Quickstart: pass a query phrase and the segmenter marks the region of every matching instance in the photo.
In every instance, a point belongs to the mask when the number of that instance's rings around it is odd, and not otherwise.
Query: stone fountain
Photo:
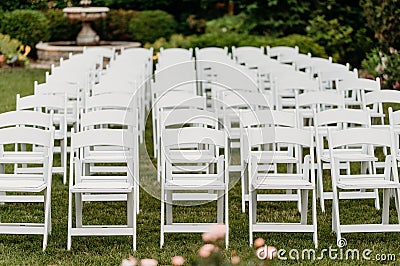
[[[141,43],[135,42],[111,41],[101,41],[98,35],[90,26],[90,22],[101,18],[105,18],[110,9],[106,7],[90,7],[91,1],[89,0],[82,0],[80,3],[81,7],[68,7],[63,9],[64,14],[68,19],[80,21],[82,22],[82,28],[75,41],[68,41],[50,42],[46,43],[40,42],[36,46],[39,64],[49,65],[53,63],[57,63],[61,57],[68,58],[70,53],[82,53],[84,46],[89,46],[114,47],[118,51],[122,48],[128,48],[139,47]]]
[[[77,37],[76,42],[79,45],[98,45],[100,41],[99,37],[96,32],[92,29],[90,25],[90,21],[96,20],[100,18],[104,18],[107,16],[107,12],[109,12],[109,8],[105,7],[90,7],[91,1],[89,0],[83,0],[79,3],[83,6],[81,7],[69,7],[63,9],[64,14],[68,19],[73,20],[82,21],[82,28],[80,32]]]

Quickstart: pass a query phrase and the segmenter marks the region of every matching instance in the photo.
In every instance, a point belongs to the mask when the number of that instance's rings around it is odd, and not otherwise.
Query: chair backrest
[[[256,111],[248,110],[244,110],[240,112],[240,123],[243,128],[258,127],[282,126],[285,127],[296,127],[296,117],[295,112],[274,110],[254,110]]]
[[[324,146],[324,142],[327,138],[327,134],[328,130],[334,130],[339,131],[350,128],[354,127],[359,128],[370,128],[371,124],[370,115],[368,111],[359,110],[355,109],[331,109],[326,111],[316,112],[314,109],[314,120],[315,136],[317,155],[318,159],[322,157],[325,149]]]
[[[299,47],[297,46],[293,47],[285,46],[276,46],[272,47],[268,46],[266,48],[267,55],[271,58],[276,58],[279,62],[284,63],[292,63],[294,59],[294,58],[299,52]]]
[[[85,112],[89,112],[95,110],[108,109],[131,110],[138,107],[135,105],[134,96],[132,95],[121,93],[108,93],[106,94],[101,94],[92,96],[87,98],[85,104]]]
[[[295,93],[303,93],[311,91],[319,91],[319,85],[317,80],[311,79],[307,73],[299,72],[293,70],[293,72],[287,73],[282,72],[273,74],[273,79],[272,90],[275,109],[280,110],[290,108],[295,108]]]
[[[29,144],[35,146],[41,146],[45,148],[41,151],[43,156],[49,157],[52,161],[53,152],[54,132],[52,128],[49,130],[45,130],[37,128],[29,127],[8,127],[6,128],[0,128],[0,145],[15,144]],[[0,152],[0,157],[4,156],[6,152],[1,145]],[[25,155],[26,159],[26,162],[29,162],[29,156]],[[33,152],[37,153],[37,149]],[[14,152],[18,152],[16,149]],[[17,157],[16,153],[15,155],[16,159]],[[31,162],[34,163],[34,161]]]
[[[9,177],[18,180],[18,171],[16,171],[17,164],[24,163],[23,179],[28,179],[43,180],[47,185],[51,186],[53,157],[54,131],[52,127],[48,130],[31,127],[20,127],[16,127],[0,128],[0,161],[3,163],[14,164],[14,170],[12,174],[10,174],[3,172],[3,178]],[[9,148],[5,148],[6,145],[14,146],[14,149],[10,151]],[[42,165],[40,174],[37,171],[38,165]],[[32,172],[29,171],[29,168],[34,168]],[[18,124],[18,120],[13,122]],[[29,148],[30,145],[33,148]],[[34,112],[40,114],[42,113]]]
[[[11,111],[0,114],[0,128],[12,127],[23,126],[35,127],[44,129],[49,130],[53,128],[53,112],[49,113],[43,113],[34,111],[26,110],[20,111]]]
[[[165,49],[161,47],[158,56],[158,62],[156,68],[158,70],[180,63],[190,61],[194,60],[193,59],[193,49],[191,48],[187,49],[181,48],[171,48]]]
[[[42,112],[47,113],[53,112],[54,117],[53,121],[55,125],[59,125],[61,131],[66,133],[67,127],[67,114],[68,110],[67,99],[66,95],[62,96],[63,95],[41,95],[39,94],[26,96],[21,98],[19,93],[17,94],[16,105],[16,110],[18,111],[25,110],[29,110]]]
[[[344,108],[345,104],[344,95],[340,94],[333,91],[313,91],[300,94],[296,93],[296,107],[297,119],[300,128],[307,124],[312,125],[312,120],[313,116],[312,111],[314,110],[317,112],[333,108]]]
[[[297,174],[303,169],[302,165],[303,159],[304,149],[309,149],[309,156],[310,158],[309,163],[311,163],[313,168],[314,158],[314,138],[312,130],[289,127],[263,127],[258,128],[250,128],[246,129],[246,133],[248,144],[248,153],[251,158],[255,150],[265,152],[270,155],[266,162],[263,158],[262,162],[271,164],[282,163],[288,163],[288,160],[279,161],[279,155],[283,152],[280,150],[275,148],[271,149],[271,147],[278,147],[283,145],[288,147],[284,157],[291,156],[289,157],[296,160],[291,162],[296,164]],[[260,161],[261,157],[255,157]],[[276,159],[275,156],[278,156]]]
[[[218,118],[215,113],[206,110],[194,109],[184,110],[186,109],[174,109],[170,110],[162,110],[160,113],[160,117],[159,119],[160,123],[161,131],[165,128],[178,126],[185,127],[191,126],[196,127],[203,127],[217,129],[219,128],[219,123]]]
[[[106,110],[98,110],[90,112],[85,113],[81,112],[81,117],[80,126],[83,131],[94,128],[100,128],[106,126],[116,126],[121,127],[128,130],[137,130],[138,124],[137,112],[133,112],[133,110],[119,110],[110,109]]]
[[[88,177],[83,175],[82,164],[84,160],[83,156],[85,156],[84,149],[94,149],[97,147],[113,147],[123,151],[125,156],[119,156],[118,163],[124,163],[127,165],[126,176],[117,175],[119,176],[107,175],[107,181],[114,181],[112,180],[124,181],[133,185],[134,179],[133,175],[138,173],[138,138],[136,133],[127,130],[119,129],[92,129],[75,133],[73,129],[71,131],[71,145],[70,168],[70,186],[81,182],[90,181],[94,182],[97,180],[104,180],[101,175],[97,175]],[[108,162],[106,157],[104,163]]]
[[[246,58],[248,57],[255,56],[260,56],[264,55],[264,48],[262,45],[261,47],[247,46],[238,47],[232,46],[232,59],[238,63],[241,64],[246,62]]]
[[[386,149],[388,155],[384,158],[384,179],[391,180],[394,178],[398,183],[397,164],[395,153],[393,149],[394,145],[393,133],[387,128],[384,129],[380,128],[351,128],[348,129],[336,131],[329,129],[328,132],[328,140],[329,152],[331,160],[331,170],[332,182],[336,187],[336,183],[342,179],[357,178],[358,174],[355,167],[354,167],[343,176],[341,174],[339,163],[354,163],[358,161],[356,156],[349,161],[345,156],[341,158],[340,153],[336,153],[338,149],[344,149],[356,145],[364,147],[363,150],[377,160],[372,163],[383,162],[383,161],[379,159],[379,156],[375,156],[375,147],[382,147],[389,148],[390,152]],[[372,171],[365,172],[361,171],[361,178],[364,178],[369,183],[368,179],[372,180],[377,173],[373,168]],[[387,160],[388,156],[390,156],[391,160]],[[360,157],[359,161],[362,162],[363,159]],[[372,178],[368,178],[369,175]]]
[[[374,104],[383,103],[400,103],[400,91],[392,90],[375,90],[377,91],[373,91],[366,93],[365,93],[363,101],[364,105],[366,106]]]
[[[219,47],[212,47],[200,48],[196,47],[195,50],[196,61],[197,60],[217,60],[221,59],[222,60],[229,59],[228,56],[228,47],[221,48]]]
[[[153,85],[156,87],[152,88],[153,93],[159,91],[164,91],[172,89],[184,84],[191,84],[196,85],[196,73],[195,66],[194,62],[188,61],[184,62],[178,63],[162,69],[161,70],[157,69],[154,74],[155,83]]]

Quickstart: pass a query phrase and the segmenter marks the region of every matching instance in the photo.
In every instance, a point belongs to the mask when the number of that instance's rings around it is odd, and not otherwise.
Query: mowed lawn
[[[151,190],[153,194],[157,194],[158,188],[155,181],[156,172],[151,159],[151,124],[147,122],[146,139],[147,145],[142,145],[140,152],[140,178],[146,188],[140,190],[140,212],[137,223],[137,252],[132,252],[132,237],[73,237],[71,252],[66,250],[67,238],[68,185],[63,185],[61,175],[53,175],[52,200],[52,231],[46,251],[42,253],[42,235],[0,235],[0,265],[119,265],[123,259],[132,255],[138,258],[153,258],[158,260],[161,265],[170,265],[170,257],[177,255],[185,256],[188,265],[196,262],[198,249],[202,246],[201,234],[166,234],[164,249],[159,249],[160,227],[160,201],[146,192]],[[267,265],[303,264],[308,265],[314,264],[327,265],[400,264],[400,233],[367,233],[343,234],[348,243],[341,253],[333,251],[330,257],[328,251],[324,251],[322,259],[314,261],[301,259],[302,250],[314,248],[311,234],[295,233],[259,233],[254,236],[265,238],[267,244],[286,250],[287,260],[274,260]],[[242,265],[264,265],[265,261],[256,260],[254,249],[249,247],[248,237],[248,215],[241,212],[240,182],[237,182],[229,192],[230,248],[222,251],[227,261],[236,254],[242,258]],[[26,95],[33,94],[33,81],[44,82],[46,70],[30,69],[0,69],[0,112],[14,110],[16,94]],[[125,223],[125,203],[85,203],[83,215],[85,223]],[[357,201],[341,201],[341,220],[359,223],[368,222],[380,223],[381,211],[375,209],[373,200],[359,200]],[[42,204],[0,204],[0,222],[42,222]],[[336,238],[331,229],[331,201],[326,201],[326,213],[322,213],[318,204],[318,225],[319,247],[315,256],[320,256],[323,249],[336,249]],[[263,203],[259,209],[259,219],[294,221],[299,218],[295,203]],[[174,213],[180,221],[213,221],[215,214],[215,203],[191,208],[177,207]],[[345,254],[347,249],[358,249],[360,253],[360,260],[350,257],[347,261]],[[391,223],[397,223],[397,216],[392,198],[391,205]],[[362,252],[367,249],[371,250],[370,261],[362,260]],[[300,260],[290,259],[289,254],[296,256],[294,249],[300,252]],[[386,255],[391,261],[377,261]],[[55,164],[59,165],[60,159],[56,155]],[[330,180],[326,178],[325,184],[329,186]],[[233,175],[232,180],[236,181],[238,176]],[[337,253],[336,260],[330,258],[334,258]]]

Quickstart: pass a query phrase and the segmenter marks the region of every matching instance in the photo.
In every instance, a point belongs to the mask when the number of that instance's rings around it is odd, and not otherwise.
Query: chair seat
[[[262,162],[269,163],[296,163],[299,161],[295,157],[288,155],[287,151],[252,151],[253,158],[254,158],[254,156],[258,163],[264,163]]]
[[[352,175],[352,177],[350,178],[342,178],[338,181],[337,186],[338,187],[342,189],[362,189],[395,188],[400,188],[400,184],[393,181],[388,180],[384,179],[384,177],[381,178],[377,177],[368,177],[368,175]]]
[[[343,150],[335,152],[335,158],[342,160],[357,162],[358,161],[368,161],[370,162],[379,160],[377,158],[368,154],[361,153],[361,149],[343,149]],[[324,149],[321,159],[326,162],[330,162],[330,158],[329,151],[325,150]]]
[[[182,179],[178,179],[168,180],[165,184],[165,189],[172,190],[210,190],[208,189],[222,190],[226,187],[225,186],[224,182],[215,179],[199,178],[195,179],[183,178]]]
[[[307,189],[311,190],[315,188],[314,184],[308,181],[301,178],[301,175],[287,174],[286,176],[282,174],[281,173],[279,177],[274,177],[272,173],[271,176],[269,176],[263,179],[256,179],[252,184],[253,188],[258,189]]]
[[[175,163],[186,163],[190,162],[203,163],[214,163],[216,162],[218,158],[216,158],[214,154],[209,151],[189,150],[182,150],[178,151],[170,150],[168,153],[168,159],[174,162]]]
[[[125,193],[131,192],[133,189],[133,185],[127,182],[119,182],[103,181],[105,182],[99,181],[95,181],[97,182],[83,182],[76,184],[71,188],[71,192],[78,192],[106,193],[112,193],[116,192]]]
[[[96,162],[103,163],[112,163],[125,162],[128,157],[124,151],[90,151],[89,155],[85,156],[83,160],[84,163],[98,163]]]
[[[36,177],[39,175],[18,175],[21,177],[10,179],[12,178],[7,179],[3,178],[0,175],[0,191],[7,192],[40,192],[44,190],[47,186],[47,184],[42,180],[44,179],[38,179],[40,178],[35,179],[31,177]],[[27,176],[24,179],[23,176]]]

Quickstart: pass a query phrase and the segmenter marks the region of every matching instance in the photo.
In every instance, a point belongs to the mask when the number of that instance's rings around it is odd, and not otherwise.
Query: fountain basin
[[[107,13],[108,11],[109,13],[109,8],[105,7],[70,7],[62,9],[64,13],[69,19],[73,20],[86,21],[91,21],[97,19],[101,17],[106,17]]]
[[[38,59],[36,63],[50,67],[51,64],[55,64],[59,63],[60,58],[68,58],[70,53],[75,54],[84,52],[83,51],[84,46],[78,46],[75,41],[59,41],[55,42],[41,42],[36,45]],[[125,49],[130,48],[136,48],[142,45],[138,42],[114,41],[100,41],[98,45],[89,47],[96,47],[115,48],[116,52],[120,52],[123,47]]]

